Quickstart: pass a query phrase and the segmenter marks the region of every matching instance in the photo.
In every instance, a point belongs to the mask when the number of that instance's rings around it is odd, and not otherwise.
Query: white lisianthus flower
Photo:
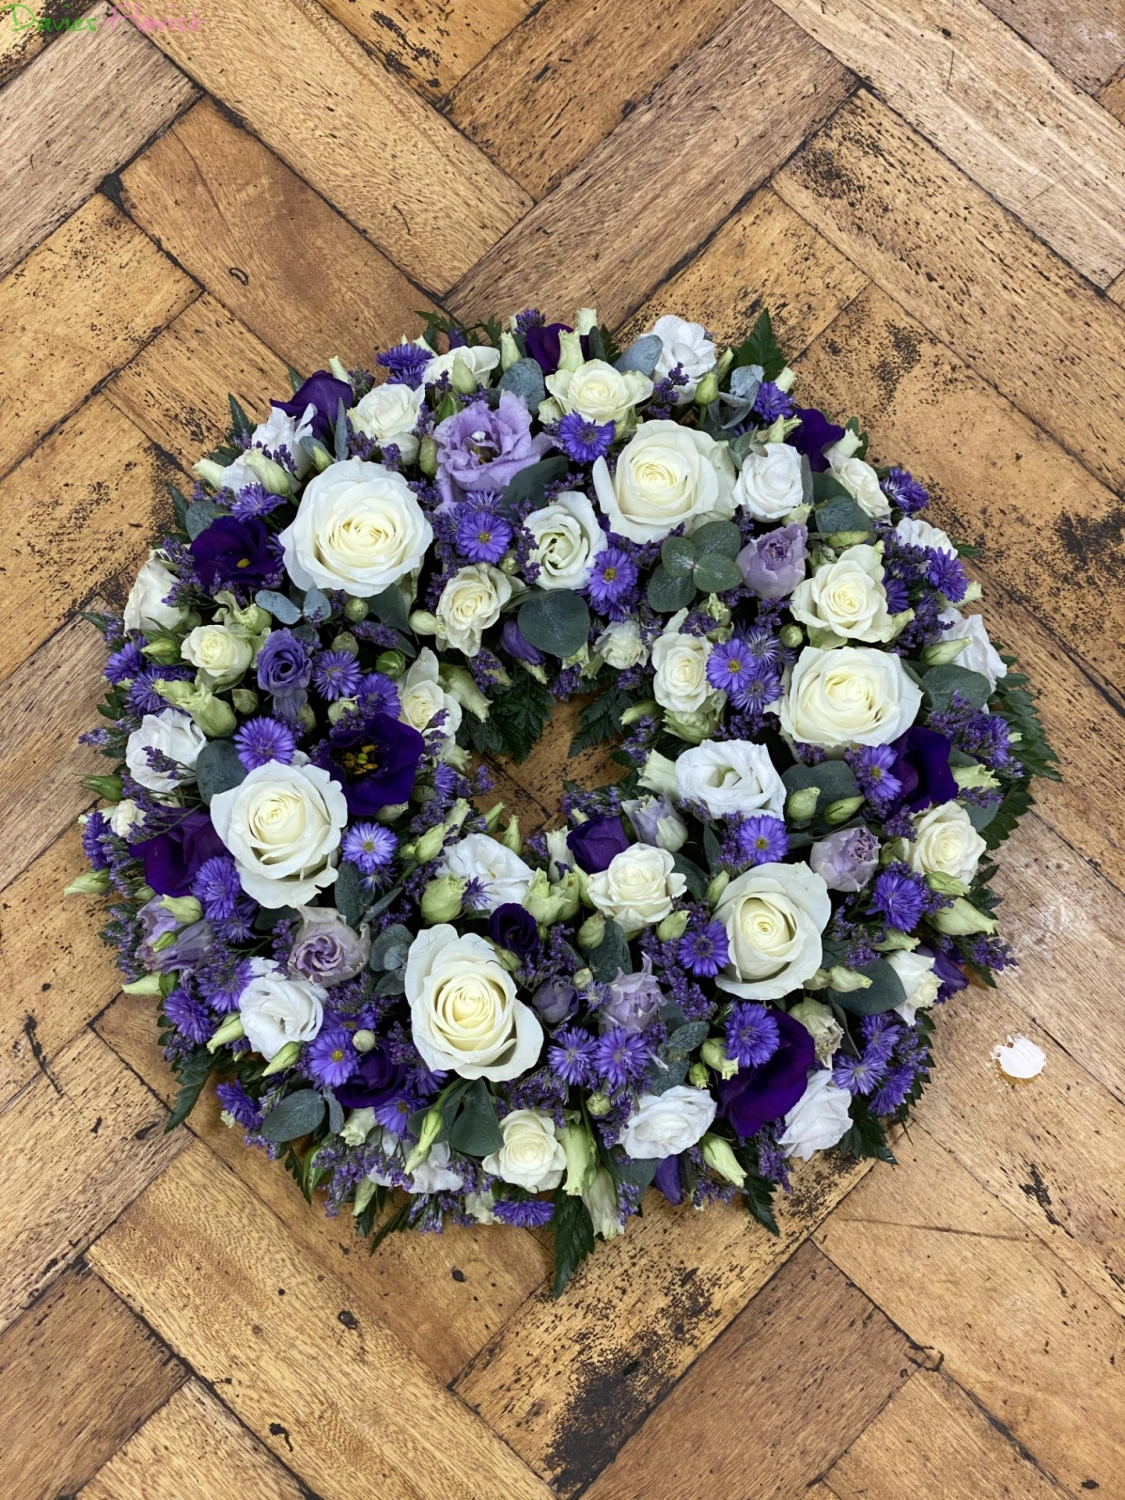
[[[433,540],[433,530],[403,476],[380,465],[354,458],[333,464],[310,480],[302,495],[296,518],[280,535],[286,569],[298,587],[345,591],[354,596],[365,598],[378,593],[419,568]]]
[[[909,861],[914,871],[947,875],[968,885],[975,878],[980,858],[988,846],[973,826],[965,808],[956,802],[947,802],[930,808],[915,820],[914,839],[910,846]]]
[[[623,1215],[619,1203],[616,1184],[611,1173],[605,1167],[598,1167],[592,1182],[582,1188],[580,1196],[591,1217],[594,1232],[608,1242],[624,1233]]]
[[[574,856],[567,842],[569,830],[565,827],[547,831],[545,835],[549,862],[548,872],[551,880],[556,881],[562,879],[567,871],[575,867]]]
[[[140,631],[150,634],[172,631],[182,622],[185,612],[181,607],[164,604],[164,599],[178,582],[176,575],[171,572],[157,552],[153,551],[140,569],[124,607],[123,620],[126,631]]]
[[[661,540],[683,522],[688,532],[710,520],[729,518],[733,512],[734,467],[726,442],[717,442],[706,434],[667,419],[643,422],[619,456],[615,473],[611,476],[604,458],[597,459],[592,472],[599,506],[610,522],[610,530],[637,543]]]
[[[795,619],[813,628],[829,631],[839,637],[872,643],[889,642],[899,631],[888,611],[881,548],[866,544],[846,548],[835,561],[822,565],[813,576],[796,585],[790,601],[791,613]]]
[[[488,384],[491,374],[501,362],[501,353],[499,349],[484,345],[467,345],[451,350],[443,355],[435,354],[423,371],[423,385],[435,384],[444,373],[452,377],[456,366],[468,372],[479,386]],[[429,348],[424,340],[418,340],[419,347]]]
[[[576,413],[586,420],[604,425],[612,421],[620,427],[631,414],[636,406],[648,400],[653,390],[653,381],[637,371],[620,372],[604,361],[595,359],[586,362],[574,370],[559,370],[545,378],[545,384],[558,410],[554,416]]]
[[[399,382],[386,382],[373,388],[347,413],[354,428],[384,448],[390,445],[398,447],[403,463],[412,463],[418,455],[419,441],[415,431],[425,393],[424,385],[414,389]]]
[[[428,646],[420,651],[418,657],[398,684],[401,720],[420,732],[424,731],[438,713],[444,711],[446,716],[443,724],[444,742],[443,755],[451,748],[463,717],[462,705],[454,695],[444,690],[439,681],[440,664],[434,652]]]
[[[409,950],[405,973],[405,993],[411,1012],[412,1040],[429,1068],[456,1072],[463,1077],[501,1081],[518,1077],[534,1066],[542,1046],[543,1030],[534,1010],[516,999],[516,985],[488,942],[476,934],[459,934],[452,925],[442,924],[419,932]]]
[[[337,878],[338,851],[348,816],[344,791],[325,769],[311,765],[284,765],[274,761],[250,771],[239,785],[212,797],[211,818],[218,835],[235,860],[242,887],[249,896],[267,908],[306,905]]]
[[[124,798],[113,806],[108,815],[108,819],[112,832],[118,837],[129,841],[139,830],[144,821],[144,817],[135,801],[130,798]]]
[[[701,802],[714,817],[723,817],[736,814],[744,817],[765,813],[779,818],[783,816],[786,794],[785,786],[773,765],[766,746],[742,740],[706,741],[683,752],[676,762],[677,795],[681,801],[692,800]]]
[[[935,971],[935,961],[933,957],[916,952],[900,950],[886,956],[886,961],[899,977],[905,993],[905,1001],[894,1008],[907,1024],[913,1024],[918,1010],[931,1007],[935,1002],[941,987],[941,982]]]
[[[251,435],[250,443],[252,448],[260,448],[272,454],[285,447],[293,461],[298,479],[304,478],[311,466],[311,459],[300,443],[303,438],[312,435],[317,409],[314,403],[308,403],[300,418],[293,417],[275,405],[271,405],[269,417],[255,428]],[[248,482],[255,482],[254,477]]]
[[[963,615],[956,609],[948,606],[938,617],[950,627],[943,632],[941,640],[966,639],[968,643],[955,659],[955,664],[986,677],[993,692],[999,680],[1007,675],[1007,667],[993,646],[981,617],[976,614]]]
[[[616,921],[627,937],[633,937],[646,926],[657,924],[672,912],[674,900],[682,895],[686,886],[685,877],[674,869],[674,857],[668,850],[646,845],[634,845],[614,856],[606,870],[588,877],[587,890],[590,902],[606,918]]]
[[[439,638],[471,658],[480,652],[483,631],[497,622],[503,607],[512,596],[511,580],[498,569],[486,563],[462,567],[444,586],[436,611]]]
[[[137,782],[156,793],[167,793],[183,782],[195,780],[194,769],[199,754],[206,744],[206,736],[189,715],[170,706],[156,714],[145,714],[139,727],[130,733],[126,746],[125,761],[130,773]],[[155,749],[177,762],[184,770],[179,774],[166,774],[151,770],[145,751]]]
[[[544,590],[563,589],[579,590],[589,581],[597,556],[609,545],[587,495],[577,491],[561,491],[550,505],[529,514],[523,523],[536,539],[536,547],[530,559],[539,564],[538,586]]]
[[[703,325],[685,320],[675,315],[666,315],[659,318],[649,332],[660,338],[662,346],[654,371],[657,380],[664,380],[678,364],[689,380],[686,386],[677,388],[676,403],[683,404],[693,400],[698,382],[716,366],[717,350],[715,343],[708,338]]]
[[[674,713],[687,713],[724,701],[720,690],[713,689],[707,679],[706,668],[712,645],[705,637],[680,633],[680,627],[688,615],[685,608],[671,617],[652,646],[652,664],[654,668],[653,695],[660,705]]]
[[[472,833],[446,849],[438,873],[452,875],[465,880],[479,880],[483,885],[487,912],[507,903],[522,904],[528,892],[534,872],[517,854],[488,834]]]
[[[820,967],[823,953],[821,934],[831,915],[832,907],[825,880],[803,864],[765,863],[752,868],[728,884],[715,908],[714,916],[727,930],[730,953],[727,967],[715,978],[717,987],[746,999],[763,1000],[779,999],[796,989]]]
[[[679,813],[668,799],[649,795],[642,798],[624,800],[622,804],[623,810],[629,818],[637,838],[643,843],[666,849],[674,854],[688,841],[689,829]]]
[[[323,1020],[323,1005],[328,992],[308,979],[287,977],[275,962],[256,956],[250,960],[253,977],[240,994],[238,1004],[245,1033],[253,1049],[269,1061],[288,1043],[306,1043],[318,1036]]]
[[[927,548],[945,552],[952,556],[957,556],[956,546],[946,532],[926,521],[916,517],[902,517],[896,525],[895,532],[899,539],[908,545],[921,548]]]
[[[354,1147],[363,1145],[371,1131],[375,1128],[377,1123],[374,1108],[364,1107],[350,1111],[344,1124],[339,1133],[347,1145]]]
[[[595,642],[595,651],[600,654],[608,666],[619,671],[647,661],[649,653],[641,637],[639,622],[631,617],[625,620],[610,623]]]
[[[682,1152],[697,1144],[713,1122],[718,1104],[708,1091],[685,1085],[677,1085],[658,1095],[645,1093],[638,1098],[636,1108],[627,1120],[619,1142],[627,1155],[634,1159],[659,1159]]]
[[[744,459],[734,490],[734,501],[748,514],[762,521],[778,521],[804,502],[801,455],[797,449],[786,443],[765,443],[765,454],[748,453]]]
[[[463,1176],[450,1168],[451,1149],[448,1142],[438,1142],[433,1145],[428,1156],[413,1172],[408,1190],[412,1194],[428,1194],[440,1192],[455,1192],[460,1190],[464,1183]]]
[[[851,1126],[850,1109],[851,1093],[833,1083],[831,1071],[824,1069],[812,1072],[805,1092],[785,1117],[785,1130],[778,1138],[778,1144],[787,1156],[809,1160],[816,1151],[830,1148],[839,1142]]]
[[[898,655],[865,647],[841,647],[830,649],[805,647],[793,669],[787,690],[780,703],[781,728],[795,740],[828,748],[886,744],[900,737],[914,722],[922,703],[922,691],[906,672]]]
[[[516,1109],[499,1121],[503,1142],[501,1148],[482,1159],[484,1170],[530,1192],[552,1189],[560,1185],[567,1166],[565,1154],[552,1117],[544,1111],[536,1109]]]
[[[678,795],[678,785],[676,769],[676,762],[654,750],[649,753],[639,778],[639,786],[661,796],[674,797]]]
[[[213,689],[229,686],[238,681],[250,665],[254,652],[251,642],[244,636],[237,635],[223,624],[200,625],[193,629],[181,644],[181,656],[200,671],[204,685]]]

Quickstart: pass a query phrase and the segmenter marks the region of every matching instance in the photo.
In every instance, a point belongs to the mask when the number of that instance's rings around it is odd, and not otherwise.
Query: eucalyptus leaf
[[[840,482],[831,469],[818,471],[811,474],[813,497],[814,503],[820,503],[836,498],[853,498],[850,493]]]
[[[979,832],[989,826],[1000,809],[1000,803],[994,803],[988,806],[968,805],[965,810],[974,829]]]
[[[906,998],[904,987],[897,973],[885,960],[879,959],[874,964],[862,967],[855,971],[873,980],[870,988],[847,991],[828,990],[828,996],[844,1010],[854,1015],[864,1016],[879,1014],[893,1009],[904,1002]]]
[[[188,505],[184,519],[184,529],[192,542],[217,519],[229,514],[224,508],[209,500],[198,500]]]
[[[344,1124],[344,1111],[331,1088],[325,1088],[322,1092],[328,1107],[329,1117],[329,1129],[334,1134],[339,1134]]]
[[[539,405],[546,399],[547,394],[542,370],[537,361],[531,358],[525,358],[518,361],[503,373],[498,383],[498,390],[509,391],[522,399],[533,416],[537,413]]]
[[[326,1110],[325,1100],[317,1090],[308,1088],[284,1096],[265,1117],[257,1132],[267,1140],[276,1143],[286,1142],[311,1133],[320,1125]]]
[[[734,560],[742,549],[742,537],[737,525],[729,521],[717,520],[706,524],[693,533],[691,539],[697,555],[718,554]]]
[[[677,852],[673,857],[674,869],[685,877],[688,891],[695,900],[701,900],[705,897],[709,881],[708,875],[693,861],[681,852]]]
[[[935,712],[945,712],[949,707],[952,696],[955,692],[977,709],[983,707],[993,693],[988,679],[981,674],[955,664],[947,664],[931,668],[922,675],[922,683],[931,700]]]
[[[292,366],[287,366],[287,372],[293,393],[296,393],[304,383],[304,377],[297,372]]]
[[[364,916],[371,921],[402,895],[403,886],[400,882],[367,909]]]
[[[240,785],[248,773],[246,768],[239,759],[236,747],[230,739],[212,739],[199,752],[195,769],[198,792],[204,805],[209,807],[214,796]]]
[[[573,591],[563,589],[532,593],[520,607],[518,617],[519,630],[530,644],[561,658],[570,657],[586,644],[590,629],[590,613],[586,601]]]
[[[509,510],[528,499],[542,499],[546,485],[564,478],[568,471],[570,462],[565,454],[555,454],[521,470],[503,492],[501,499],[501,509]]]
[[[689,1055],[706,1041],[709,1030],[709,1023],[703,1020],[684,1024],[673,1031],[662,1048],[662,1052],[666,1060],[678,1060]]]
[[[709,825],[705,825],[703,841],[704,849],[710,871],[713,877],[719,873],[722,865],[721,846],[717,836]]]
[[[332,607],[328,598],[319,588],[311,587],[306,594],[303,605],[303,612],[305,617],[310,623],[318,625],[327,620],[331,615]]]
[[[657,334],[646,334],[637,339],[621,354],[616,363],[617,371],[637,371],[651,379],[663,348],[662,339]]]
[[[399,968],[384,973],[375,985],[375,993],[380,996],[405,994],[405,968]]]
[[[801,454],[800,468],[802,488],[802,503],[812,505],[815,499],[814,480],[813,473],[808,455]]]
[[[707,593],[723,593],[739,587],[743,582],[743,576],[737,564],[723,553],[716,552],[706,554],[698,560],[694,573],[694,579],[697,589]]]
[[[255,601],[259,607],[270,613],[283,625],[294,625],[301,619],[301,609],[284,595],[276,591],[262,589],[255,594]]]
[[[317,633],[314,626],[306,622],[302,623],[292,628],[292,635],[297,639],[311,646],[315,646],[319,644]]]
[[[340,864],[336,880],[332,888],[336,908],[351,927],[359,928],[367,902],[368,892],[364,887],[362,873],[356,865],[348,860]]]
[[[369,958],[369,966],[373,969],[397,969],[406,961],[406,953],[413,941],[413,935],[408,927],[400,923],[395,923],[384,929],[373,941]]]
[[[661,563],[655,570],[648,584],[647,597],[649,604],[656,612],[671,614],[690,605],[694,599],[697,591],[694,576],[675,578]]]
[[[452,1125],[450,1143],[454,1149],[465,1154],[480,1158],[499,1150],[503,1143],[494,1102],[484,1079],[476,1079],[463,1096],[461,1108]]]
[[[685,1057],[673,1060],[663,1069],[655,1068],[648,1076],[646,1082],[647,1091],[653,1094],[662,1094],[672,1088],[683,1084],[687,1076],[689,1064]]]
[[[818,765],[808,766],[798,763],[783,773],[782,779],[788,793],[813,787],[819,791],[818,810],[833,802],[859,795],[859,787],[851,768],[843,761],[826,760]]]
[[[610,1169],[616,1181],[635,1187],[642,1195],[652,1183],[661,1158],[632,1158],[616,1147],[609,1157]]]
[[[840,532],[857,532],[872,533],[872,521],[851,496],[844,494],[835,496],[814,510],[816,529],[822,535]]]
[[[391,585],[380,593],[369,597],[364,601],[380,623],[404,632],[409,631],[409,616],[405,597],[397,585]]]
[[[603,983],[610,983],[622,973],[631,972],[631,958],[628,944],[621,926],[610,920],[606,925],[602,943],[587,953],[587,960],[596,979]]]
[[[347,417],[344,403],[342,398],[338,400],[337,411],[334,427],[334,435],[335,457],[337,461],[345,461],[348,456],[348,446]]]
[[[731,395],[740,401],[752,406],[765,375],[763,367],[758,364],[748,364],[734,369],[731,373],[729,385]]]
[[[256,932],[270,933],[282,922],[298,920],[300,914],[293,908],[285,906],[277,908],[261,907],[254,918],[253,927]]]
[[[673,578],[680,579],[689,575],[696,560],[696,547],[692,539],[680,536],[667,538],[663,543],[661,549],[661,559],[664,567]]]

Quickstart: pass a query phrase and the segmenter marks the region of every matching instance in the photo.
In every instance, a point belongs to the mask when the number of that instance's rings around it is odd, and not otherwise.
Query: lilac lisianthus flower
[[[586,874],[598,874],[607,869],[614,857],[630,847],[630,841],[620,817],[614,816],[590,819],[571,831],[567,837],[567,846],[573,854],[577,864]]]
[[[814,872],[821,876],[830,890],[854,892],[865,887],[878,867],[880,847],[878,838],[864,827],[834,831],[812,845],[809,856],[809,863]]]
[[[534,665],[542,665],[546,660],[545,654],[527,640],[522,633],[515,618],[509,617],[501,630],[501,648],[514,658]]]
[[[257,682],[259,687],[273,695],[275,709],[285,717],[294,719],[307,700],[307,690],[312,676],[312,661],[308,647],[287,629],[270,631],[259,653],[257,661]]]
[[[301,917],[301,925],[295,936],[288,962],[290,972],[310,979],[325,989],[355,977],[364,969],[370,955],[371,941],[366,924],[358,932],[348,924],[341,913],[331,908],[297,907]]]
[[[283,572],[282,548],[275,535],[261,519],[239,520],[232,516],[219,516],[189,544],[196,575],[203,587],[212,595],[224,588],[234,588],[244,597],[276,583]]]
[[[353,404],[353,393],[350,383],[338,379],[329,372],[323,370],[312,373],[303,383],[288,402],[271,401],[271,405],[300,422],[310,404],[316,409],[311,423],[312,435],[331,449],[334,428],[341,400],[346,412]]]
[[[747,586],[761,598],[777,599],[789,596],[806,575],[807,527],[799,522],[771,531],[753,540],[738,555],[737,562]]]
[[[642,960],[642,971],[621,975],[608,986],[608,999],[598,1012],[599,1028],[603,1034],[615,1026],[630,1034],[642,1031],[655,1019],[664,1000],[660,987],[653,976],[651,959],[646,954]]]
[[[815,1066],[815,1049],[813,1038],[800,1022],[781,1010],[775,1016],[780,1039],[777,1048],[763,1064],[740,1069],[731,1079],[718,1081],[719,1115],[728,1120],[738,1135],[744,1139],[751,1137],[764,1125],[786,1114],[804,1094],[809,1070]]]
[[[203,919],[189,925],[178,932],[173,943],[155,954],[155,967],[162,972],[168,972],[191,969],[203,961],[213,948],[215,940],[213,929],[209,921]]]
[[[503,391],[495,411],[484,400],[477,401],[440,423],[433,434],[439,446],[437,484],[446,506],[459,502],[471,492],[483,490],[502,491],[521,470],[539,461],[553,443],[547,434],[531,435],[531,415],[523,401],[511,392]]]
[[[557,977],[546,981],[539,986],[531,997],[531,1003],[544,1022],[553,1027],[568,1018],[575,1008],[578,998],[578,993],[574,986],[564,979]]]
[[[174,915],[164,904],[161,896],[155,896],[141,906],[137,913],[143,934],[138,949],[138,956],[148,969],[153,970],[157,965],[157,956],[154,951],[154,945],[161,938],[176,931],[179,925]]]
[[[328,739],[316,748],[313,759],[343,785],[350,818],[366,819],[374,816],[382,807],[406,801],[413,789],[417,768],[425,752],[425,740],[418,731],[386,714],[374,713],[357,724],[345,720],[334,727]]]
[[[163,830],[143,841],[130,844],[130,852],[142,861],[146,882],[158,895],[181,896],[190,894],[192,881],[202,865],[211,858],[225,854],[226,850],[206,811],[199,809],[184,813],[177,811],[177,817]]]

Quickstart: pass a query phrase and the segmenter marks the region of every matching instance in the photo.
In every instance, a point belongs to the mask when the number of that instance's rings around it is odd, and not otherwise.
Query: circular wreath
[[[109,648],[104,726],[85,737],[119,764],[88,783],[110,806],[83,819],[90,872],[70,889],[109,895],[106,931],[132,992],[156,999],[164,1053],[182,1085],[168,1128],[185,1119],[212,1073],[225,1116],[367,1234],[472,1221],[554,1229],[556,1295],[597,1237],[617,1236],[653,1182],[671,1203],[740,1198],[766,1228],[789,1161],[827,1149],[891,1160],[883,1122],[902,1120],[929,1078],[933,1006],[1012,961],[996,932],[990,856],[1029,805],[1030,776],[1055,772],[1026,684],[962,605],[978,596],[948,535],[920,518],[927,492],[904,468],[869,465],[865,434],[793,401],[793,381],[764,312],[747,341],[722,353],[700,325],[667,315],[622,353],[588,310],[570,328],[530,311],[468,329],[431,317],[423,337],[378,355],[379,376],[331,361],[254,427],[233,397],[230,445],[198,464],[192,499],[173,491],[177,527],[143,565],[121,617],[94,615]],[[474,803],[492,781],[472,752],[524,759],[550,724],[556,701],[585,696],[572,751],[607,742],[626,773],[596,790],[566,784],[557,830],[531,836]]]

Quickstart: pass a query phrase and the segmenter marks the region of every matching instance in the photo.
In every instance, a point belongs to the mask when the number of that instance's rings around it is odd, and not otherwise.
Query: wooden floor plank
[[[1064,1500],[1064,1491],[1025,1454],[954,1384],[939,1372],[920,1370],[906,1383],[829,1472],[827,1480],[838,1500],[902,1500],[904,1494],[949,1500]]]
[[[121,200],[128,213],[269,347],[300,372],[312,372],[335,352],[350,368],[419,326],[415,315],[429,300],[360,233],[251,134],[239,128],[209,100],[202,100],[121,175]]]
[[[190,1379],[171,1396],[78,1493],[76,1500],[191,1500],[305,1500],[308,1493],[197,1379]]]
[[[0,429],[0,473],[7,471],[42,435],[81,403],[98,382],[132,357],[158,331],[198,295],[199,288],[103,196],[95,194],[0,284],[0,336],[5,352],[0,374],[0,400],[6,417]]]
[[[769,8],[751,2],[740,10],[594,150],[465,277],[446,300],[464,317],[525,305],[532,296],[550,316],[571,315],[577,305],[596,306],[603,320],[616,325],[827,117],[851,88],[851,76],[798,28]]]
[[[232,0],[211,11],[197,32],[158,32],[153,39],[178,65],[243,118],[252,131],[421,284],[439,291],[453,284],[527,210],[530,200],[516,184],[406,85],[369,57],[357,41],[313,0],[279,0],[267,8],[252,0]]]
[[[740,0],[685,0],[665,12],[660,25],[654,25],[651,5],[642,0],[547,0],[459,84],[447,104],[451,118],[537,200],[551,190],[673,69],[687,59],[737,8]],[[525,81],[519,89],[509,86],[516,76]]]
[[[914,1371],[917,1353],[900,1331],[812,1245],[806,1242],[705,1353],[584,1494],[587,1500],[708,1500],[737,1495],[740,1500],[787,1500],[800,1494],[854,1440]]]
[[[1125,1496],[1125,1432],[1119,1419],[1125,1399],[1125,1326],[1121,1318],[970,1175],[919,1125],[895,1144],[899,1170],[873,1173],[815,1234],[816,1243],[909,1336],[944,1359],[942,1367],[1074,1494],[1093,1487],[1107,1500]]]
[[[1125,69],[1106,85],[1098,94],[1099,101],[1105,109],[1120,121],[1125,122]]]
[[[111,6],[103,4],[93,11],[97,32],[69,31],[41,53],[6,86],[0,99],[0,199],[6,207],[0,222],[0,276],[8,271],[88,197],[102,177],[118,168],[196,97],[196,90],[186,78],[129,26],[119,25],[111,33],[103,23]]]
[[[1083,0],[1080,5],[1059,5],[1053,0],[982,0],[988,9],[1027,41],[1063,75],[1091,94],[1095,94],[1125,63],[1125,19],[1116,0]]]
[[[775,176],[772,187],[912,315],[1114,489],[1125,486],[1125,315],[1039,242],[881,102],[862,91],[839,111],[829,126]]]
[[[414,1500],[451,1500],[487,1492],[523,1500],[548,1500],[549,1492],[380,1322],[376,1308],[358,1296],[356,1286],[310,1264],[301,1246],[285,1235],[279,1221],[202,1143],[191,1144],[161,1178],[91,1247],[90,1261],[109,1282],[205,1379],[221,1383],[225,1402],[257,1436],[327,1500],[354,1500],[357,1473],[371,1492]]]
[[[0,1112],[0,1142],[6,1167],[6,1211],[0,1222],[0,1327],[5,1326],[37,1295],[167,1166],[185,1144],[183,1138],[163,1134],[167,1110],[98,1037],[86,1030],[53,1059],[48,1068]]]
[[[150,1413],[175,1392],[187,1374],[182,1365],[87,1266],[79,1265],[66,1272],[47,1293],[0,1336],[0,1492],[14,1500],[51,1500],[76,1491]],[[176,1500],[186,1500],[186,1489]]]

